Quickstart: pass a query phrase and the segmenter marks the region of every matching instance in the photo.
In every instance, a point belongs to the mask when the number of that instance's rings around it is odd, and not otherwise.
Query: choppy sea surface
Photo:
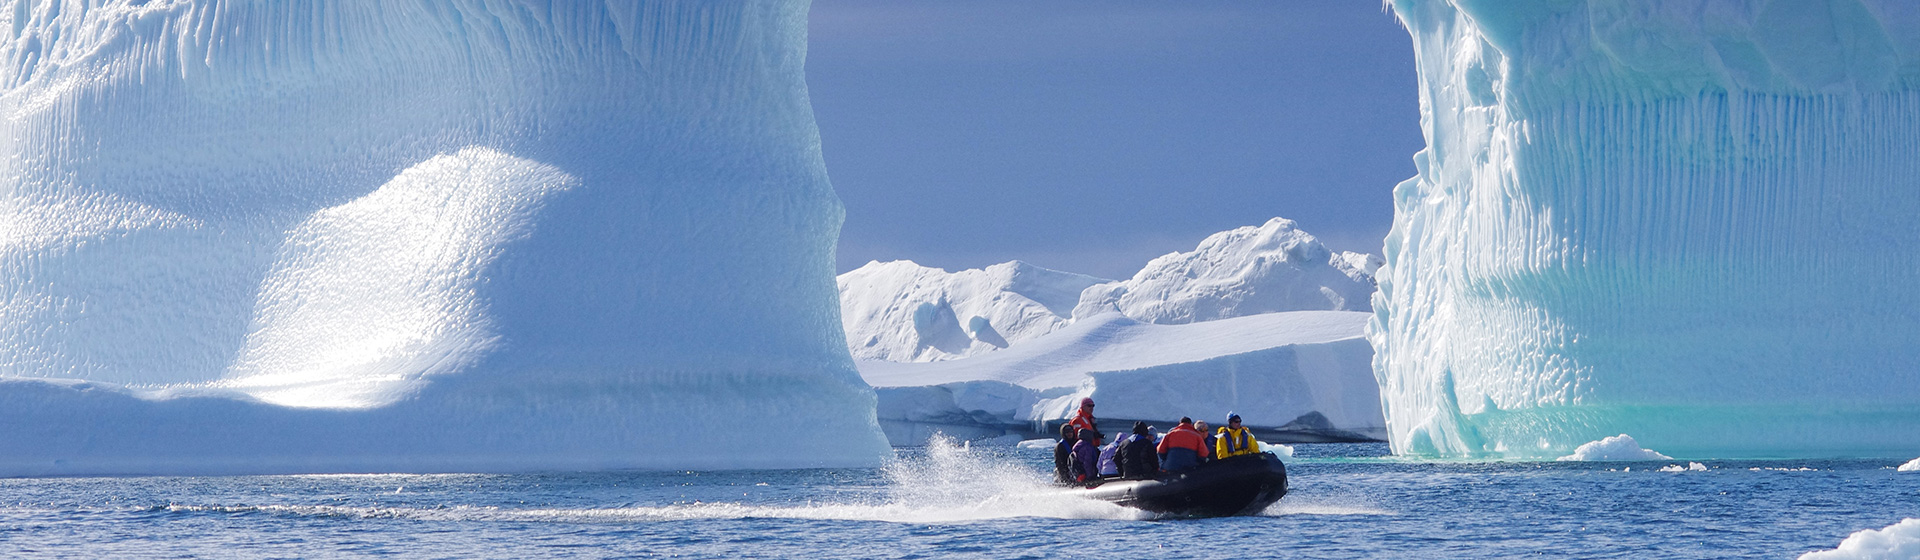
[[[1050,450],[956,445],[936,441],[925,449],[900,449],[900,460],[882,469],[702,472],[624,472],[497,475],[373,475],[0,479],[0,557],[89,558],[355,558],[1370,558],[1793,558],[1807,551],[1833,548],[1850,534],[1920,516],[1920,474],[1895,472],[1902,459],[1597,463],[1417,462],[1392,459],[1379,444],[1300,445],[1288,463],[1292,493],[1261,516],[1197,520],[1153,520],[1134,510],[1070,497],[1047,485]]]

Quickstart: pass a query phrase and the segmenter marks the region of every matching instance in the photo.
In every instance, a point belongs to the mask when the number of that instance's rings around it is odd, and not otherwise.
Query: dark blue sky
[[[1128,276],[1154,256],[1191,248],[1207,234],[1280,216],[1293,219],[1334,248],[1376,253],[1392,218],[1390,187],[1414,173],[1410,156],[1422,147],[1411,45],[1407,34],[1375,0],[1209,0],[1205,2],[1021,0],[814,0],[810,36],[809,83],[829,173],[848,211],[837,262],[841,272],[873,260],[905,259],[953,270],[1018,259],[1053,268],[1117,278]]]

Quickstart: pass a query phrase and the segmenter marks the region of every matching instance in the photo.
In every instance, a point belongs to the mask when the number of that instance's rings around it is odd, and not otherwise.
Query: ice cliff
[[[1390,1],[1414,39],[1426,149],[1414,156],[1418,174],[1395,188],[1396,222],[1386,242],[1370,332],[1394,450],[1419,455],[1546,457],[1566,454],[1581,443],[1623,433],[1673,456],[1907,455],[1920,446],[1920,329],[1913,328],[1920,313],[1920,220],[1920,4],[1888,0],[1573,0],[1560,2]]]
[[[887,452],[872,413],[874,398],[843,349],[830,262],[842,212],[825,176],[803,78],[807,2],[407,0],[310,4],[286,2],[16,0],[0,11],[8,33],[0,45],[0,288],[0,474],[402,471],[734,467],[870,464]],[[751,445],[711,430],[750,426]]]

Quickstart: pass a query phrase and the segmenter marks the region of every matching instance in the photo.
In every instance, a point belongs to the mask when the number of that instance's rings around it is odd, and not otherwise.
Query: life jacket
[[[1069,425],[1075,426],[1076,430],[1080,429],[1097,430],[1091,411],[1085,408],[1081,408],[1077,412],[1076,416],[1069,421]]]
[[[1224,458],[1257,453],[1259,449],[1257,441],[1245,427],[1235,430],[1230,427],[1222,427],[1216,432],[1215,451],[1216,458]]]

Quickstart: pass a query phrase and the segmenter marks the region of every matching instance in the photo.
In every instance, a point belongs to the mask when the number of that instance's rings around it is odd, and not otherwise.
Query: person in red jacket
[[[1081,400],[1079,408],[1074,418],[1071,419],[1068,424],[1073,426],[1078,430],[1092,430],[1097,431],[1093,414],[1094,402],[1089,396]]]
[[[1178,425],[1164,435],[1156,449],[1160,456],[1160,461],[1163,471],[1174,472],[1189,469],[1199,465],[1201,459],[1210,456],[1210,451],[1204,443],[1205,438],[1195,427],[1191,419],[1183,416]]]

